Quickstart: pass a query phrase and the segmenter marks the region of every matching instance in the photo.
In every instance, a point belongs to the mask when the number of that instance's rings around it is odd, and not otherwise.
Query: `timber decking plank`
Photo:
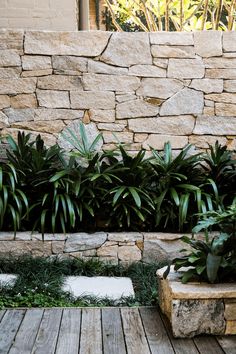
[[[173,349],[167,333],[157,308],[141,308],[139,309],[143,323],[143,325],[152,354],[173,354],[175,353]]]
[[[162,314],[160,310],[159,311],[160,314],[171,342],[173,347],[176,354],[199,354],[199,352],[196,347],[192,339],[186,338],[185,339],[181,338],[174,338],[172,332],[171,327],[169,321],[166,316]]]
[[[61,324],[59,332],[57,345],[56,350],[56,354],[66,354],[64,353],[73,354],[78,354],[79,348],[80,333],[81,317],[81,309],[64,309],[62,317]]]
[[[25,312],[24,310],[7,310],[4,315],[1,321],[0,326],[0,353],[3,354],[8,353],[9,350],[14,340],[16,334],[24,316]]]
[[[32,309],[26,311],[25,316],[17,333],[14,343],[9,352],[9,354],[30,354],[34,345],[34,344],[43,315],[43,309]]]
[[[226,354],[236,354],[236,336],[221,336],[216,338],[218,342],[223,349]]]
[[[101,317],[101,310],[96,308],[95,309],[89,308],[83,308],[82,311],[81,330],[80,349],[79,353],[82,354],[102,354],[102,340]]]
[[[138,354],[136,353],[145,354],[151,354],[145,333],[139,313],[138,308],[121,308],[121,313],[126,344],[127,352],[129,354]]]
[[[224,352],[214,337],[199,336],[194,338],[194,341],[198,349],[201,354],[224,354]]]
[[[111,309],[113,308],[105,308],[103,309],[102,310],[102,321],[103,343],[103,350],[104,354],[126,354],[126,350],[125,346],[124,335],[122,325],[121,317],[119,308]]]
[[[62,309],[46,309],[44,312],[42,320],[39,329],[36,339],[34,347],[32,352],[35,354],[54,354],[57,342],[58,334],[59,331],[62,314]]]

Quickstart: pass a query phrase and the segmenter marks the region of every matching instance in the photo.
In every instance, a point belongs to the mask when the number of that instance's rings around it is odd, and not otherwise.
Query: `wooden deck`
[[[236,336],[226,337],[217,337],[203,336],[193,339],[173,339],[165,319],[156,308],[93,308],[41,309],[17,309],[0,311],[0,354],[7,354],[79,354],[151,354],[212,354],[236,354]]]

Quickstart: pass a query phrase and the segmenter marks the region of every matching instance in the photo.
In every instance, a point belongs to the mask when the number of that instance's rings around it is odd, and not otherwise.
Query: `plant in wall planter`
[[[201,216],[199,223],[192,231],[197,233],[205,229],[205,240],[197,240],[184,236],[181,240],[190,246],[192,250],[187,252],[181,257],[174,259],[172,265],[157,272],[160,291],[160,305],[162,310],[168,317],[172,326],[173,334],[178,337],[191,337],[202,333],[215,334],[236,334],[236,204],[235,202],[225,210],[208,212]],[[191,322],[191,326],[187,325]]]

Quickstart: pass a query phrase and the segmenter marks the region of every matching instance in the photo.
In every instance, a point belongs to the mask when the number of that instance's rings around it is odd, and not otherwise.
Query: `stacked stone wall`
[[[137,151],[142,147],[148,149],[152,148],[161,149],[165,141],[170,141],[174,149],[181,149],[188,143],[194,143],[198,149],[205,149],[217,139],[231,149],[235,149],[236,123],[236,32],[207,31],[191,33],[158,32],[154,33],[114,33],[98,31],[84,32],[56,32],[9,30],[0,30],[0,121],[1,135],[10,134],[16,135],[18,130],[27,130],[34,135],[40,133],[48,145],[58,142],[63,146],[68,147],[59,134],[68,126],[76,130],[80,121],[85,123],[88,134],[94,137],[99,131],[103,133],[103,147],[110,150],[118,140],[127,144],[128,151]]]

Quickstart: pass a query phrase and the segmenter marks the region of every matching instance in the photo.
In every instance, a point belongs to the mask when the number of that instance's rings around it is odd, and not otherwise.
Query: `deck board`
[[[236,336],[199,336],[192,339],[177,339],[173,337],[167,319],[154,307],[142,307],[140,308],[101,308],[31,309],[26,310],[18,309],[0,311],[0,354],[87,354],[224,354],[236,354]]]

